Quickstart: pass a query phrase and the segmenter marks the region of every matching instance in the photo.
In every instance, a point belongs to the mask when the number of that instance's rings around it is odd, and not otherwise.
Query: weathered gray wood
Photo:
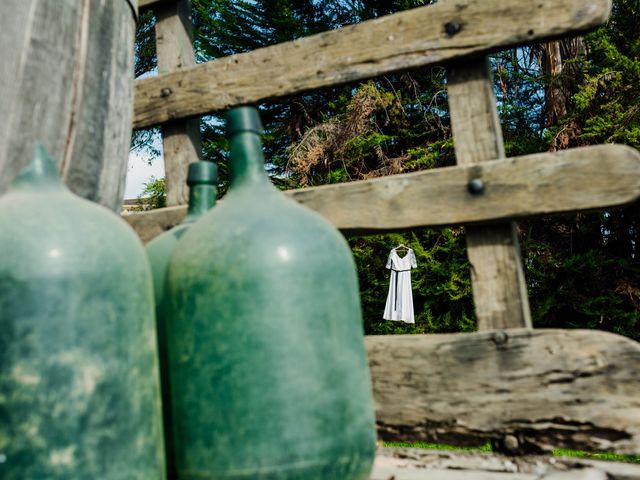
[[[517,456],[506,456],[494,453],[471,451],[453,451],[400,448],[379,448],[370,480],[426,480],[472,479],[483,478],[513,480],[526,479],[545,480],[640,480],[640,465],[615,462],[608,462],[566,457],[554,457],[539,455]]]
[[[484,444],[489,438],[511,452],[566,448],[636,454],[640,453],[640,345],[623,337],[599,331],[514,329],[468,334],[386,336],[366,337],[372,379],[379,436],[387,441],[411,441],[422,440],[453,444]]]
[[[408,229],[423,226],[459,225],[606,207],[630,203],[640,197],[640,153],[630,147],[608,145],[567,150],[552,154],[545,153],[489,162],[478,165],[451,167],[348,183],[296,190],[288,192],[295,200],[317,211],[340,229],[352,232],[369,232]],[[466,188],[471,179],[481,179],[485,186],[485,194],[473,195]]]
[[[4,123],[0,131],[0,193],[4,190],[15,175],[31,158],[36,140],[41,141],[58,162],[63,178],[75,193],[117,210],[121,207],[131,134],[133,86],[133,47],[135,24],[134,14],[127,0],[100,1],[96,0],[79,1],[75,0],[40,1],[30,0],[3,0],[0,5],[0,115]]]
[[[183,205],[142,212],[123,213],[123,217],[134,229],[140,238],[145,244],[152,240],[159,235],[179,224],[186,216],[187,206]]]
[[[139,15],[139,11],[138,0],[126,0],[133,14],[136,21],[137,23]]]
[[[471,278],[478,330],[502,328],[532,327],[531,317],[515,223],[508,222],[492,226],[468,227],[466,231],[467,237],[467,253],[471,266]],[[505,157],[502,134],[498,117],[491,75],[485,58],[476,58],[464,65],[457,65],[449,70],[448,89],[451,123],[457,162],[460,165],[471,165]]]
[[[165,74],[195,65],[195,58],[192,42],[191,0],[174,0],[156,5],[156,42],[159,74]],[[188,188],[186,182],[188,164],[199,159],[201,148],[199,126],[199,119],[189,119],[170,122],[162,126],[163,146],[167,199],[167,206],[179,205],[188,202]]]
[[[155,8],[162,4],[166,3],[170,3],[176,0],[138,0],[138,4],[139,8],[141,11],[145,9],[154,8]]]
[[[234,106],[380,75],[389,72],[438,63],[592,28],[606,21],[610,8],[610,0],[567,0],[560,2],[549,0],[484,0],[445,0],[433,5],[391,15],[341,29],[217,60],[177,73],[141,80],[136,83],[135,127],[140,128],[165,122],[169,120],[204,114]]]
[[[593,209],[630,203],[640,198],[640,153],[631,148],[618,145],[605,145],[566,150],[551,154],[547,153],[484,163],[476,166],[462,166],[432,170],[355,182],[296,190],[286,192],[295,200],[321,214],[346,234],[367,233],[407,229],[425,226],[458,225]],[[132,224],[142,239],[147,241],[180,222],[186,211],[186,206],[127,215],[126,219]],[[485,193],[477,196],[469,193],[467,183],[474,178],[482,179],[486,187]]]

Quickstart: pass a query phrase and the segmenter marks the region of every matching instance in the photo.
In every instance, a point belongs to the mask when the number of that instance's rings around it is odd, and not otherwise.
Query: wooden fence
[[[514,219],[595,209],[630,203],[640,197],[640,154],[629,147],[606,145],[506,159],[486,54],[532,42],[548,41],[592,29],[608,20],[610,0],[448,0],[314,36],[196,65],[189,41],[189,0],[140,0],[140,8],[155,8],[157,21],[159,76],[135,82],[135,128],[163,124],[169,209],[125,216],[145,241],[180,221],[185,211],[184,173],[188,162],[195,160],[200,147],[194,117],[232,107],[436,63],[447,66],[450,110],[457,167],[287,192],[297,200],[322,214],[346,233],[371,233],[441,225],[465,225],[479,333],[465,334],[370,337],[366,339],[373,384],[379,435],[382,439],[476,445],[491,440],[496,450],[514,456],[393,449],[381,449],[373,475],[373,479],[537,479],[541,478],[640,479],[640,466],[526,455],[559,447],[640,455],[640,344],[612,334],[595,331],[533,330]]]

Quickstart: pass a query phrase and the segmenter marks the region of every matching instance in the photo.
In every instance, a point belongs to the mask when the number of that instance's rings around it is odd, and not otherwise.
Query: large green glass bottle
[[[166,345],[165,290],[165,281],[167,268],[172,254],[179,240],[194,223],[215,204],[218,178],[217,167],[214,163],[200,161],[190,163],[186,182],[190,186],[187,216],[180,225],[160,235],[149,243],[146,248],[151,265],[155,293],[158,339],[160,358],[164,424],[168,474],[170,479],[176,478],[175,468],[173,461],[173,437],[170,417],[171,415]]]
[[[351,253],[343,237],[323,218],[282,195],[271,184],[265,172],[260,139],[261,128],[256,109],[241,106],[228,114],[232,182],[229,194],[184,235],[171,258],[167,284],[170,308],[168,334],[175,449],[178,476],[181,480],[228,479],[365,479],[370,471],[376,445],[371,390],[365,354],[357,278]]]
[[[32,164],[16,178],[10,190],[0,201],[0,477],[4,480],[160,480],[165,477],[155,323],[150,270],[143,247],[133,231],[116,215],[106,209],[72,194],[59,180],[55,166],[42,147],[38,147]]]

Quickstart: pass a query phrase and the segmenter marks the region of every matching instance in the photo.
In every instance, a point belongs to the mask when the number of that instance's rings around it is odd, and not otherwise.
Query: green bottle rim
[[[218,168],[215,163],[206,161],[198,161],[189,164],[188,170],[187,183],[190,187],[192,186],[205,184],[217,186],[218,180]]]
[[[226,124],[227,134],[231,136],[238,133],[247,132],[252,132],[263,136],[264,131],[257,108],[250,106],[241,106],[229,110],[226,116]]]

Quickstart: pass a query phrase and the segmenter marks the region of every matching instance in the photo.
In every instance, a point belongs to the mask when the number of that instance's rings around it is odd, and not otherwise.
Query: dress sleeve
[[[386,264],[386,268],[389,269],[391,269],[392,265],[392,250],[389,254],[388,259]]]
[[[413,250],[411,250],[409,254],[410,254],[410,263],[412,268],[417,268],[417,264],[415,254]]]

